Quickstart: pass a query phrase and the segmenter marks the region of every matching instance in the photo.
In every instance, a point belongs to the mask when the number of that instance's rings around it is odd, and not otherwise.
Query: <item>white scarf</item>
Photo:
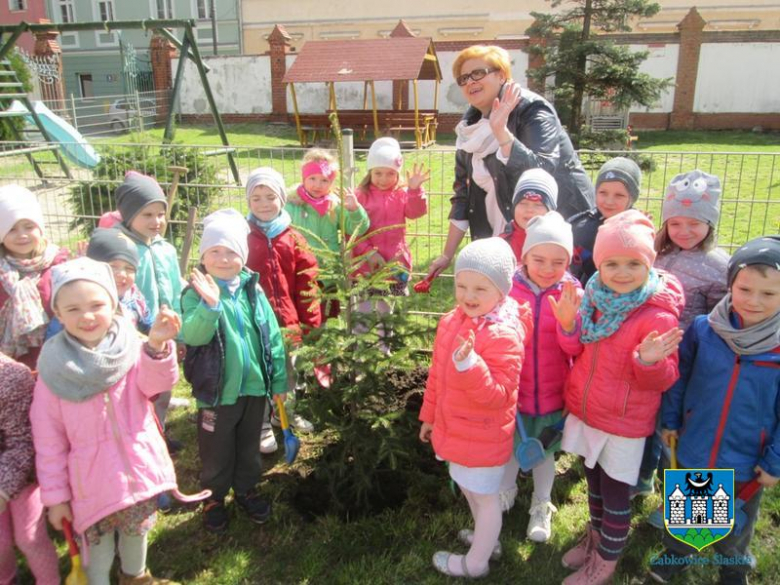
[[[491,175],[484,162],[484,158],[496,152],[499,148],[499,144],[490,127],[488,119],[483,117],[476,123],[468,126],[464,119],[455,127],[456,137],[456,148],[472,154],[472,174],[471,179],[486,192],[485,203],[487,219],[491,226],[494,236],[498,236],[504,233],[507,223],[498,203],[496,193],[495,184]]]

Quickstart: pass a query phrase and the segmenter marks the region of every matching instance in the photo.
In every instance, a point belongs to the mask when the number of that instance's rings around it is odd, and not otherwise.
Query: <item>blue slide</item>
[[[101,161],[100,156],[81,134],[69,123],[55,114],[40,101],[34,102],[34,108],[44,127],[53,140],[59,143],[62,151],[69,160],[78,165],[87,168],[93,168]],[[35,125],[34,120],[26,107],[22,102],[15,100],[7,111],[25,113],[25,118],[28,123]]]

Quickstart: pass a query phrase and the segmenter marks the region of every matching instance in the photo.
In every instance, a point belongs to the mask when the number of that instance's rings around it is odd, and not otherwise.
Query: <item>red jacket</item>
[[[247,263],[248,268],[258,273],[261,286],[279,322],[280,327],[291,328],[296,336],[302,325],[308,328],[318,328],[322,322],[318,302],[311,295],[316,292],[318,264],[304,237],[290,226],[270,241],[260,228],[250,222],[250,233],[248,237],[249,253]]]
[[[524,352],[524,338],[530,324],[530,312],[526,306],[520,307],[514,299],[508,298],[509,310],[516,311],[520,324],[519,329],[503,323],[490,322],[483,318],[473,319],[466,316],[459,307],[448,313],[440,320],[435,341],[433,357],[419,419],[433,425],[432,442],[436,454],[443,459],[470,467],[501,466],[508,461],[512,453],[517,401],[517,391]],[[464,372],[458,372],[452,356],[471,330],[475,331],[476,364]]]
[[[502,235],[501,237],[510,244],[516,258],[519,267],[522,263],[522,251],[526,237],[526,230],[522,228],[513,220],[511,223],[512,230]]]
[[[533,332],[526,340],[526,352],[519,386],[518,409],[521,413],[536,416],[545,415],[562,409],[564,404],[564,387],[572,365],[572,357],[562,349],[562,338],[565,334],[560,328],[550,305],[549,297],[560,300],[564,282],[573,282],[581,295],[582,291],[578,280],[567,272],[561,282],[544,290],[537,294],[533,291],[526,276],[518,270],[513,280],[513,287],[510,295],[520,303],[528,303],[533,313]]]
[[[62,247],[56,255],[51,265],[41,272],[41,277],[37,285],[41,299],[42,305],[50,320],[54,317],[51,307],[51,267],[69,260],[70,252],[66,249]],[[40,351],[40,347],[32,349],[27,353],[20,356],[9,356],[26,365],[32,370],[37,369],[37,361]],[[9,299],[9,295],[1,285],[0,287],[0,308],[2,308]]]
[[[661,334],[678,326],[678,319],[684,306],[684,296],[682,286],[674,276],[659,269],[659,286],[654,295],[642,305],[631,312],[617,331],[610,336],[594,343],[582,344],[579,339],[580,327],[572,334],[562,336],[564,350],[577,357],[565,390],[565,403],[568,410],[591,427],[619,436],[633,438],[647,437],[653,434],[662,394],[679,378],[677,351],[649,367],[638,362],[638,346],[651,331]]]

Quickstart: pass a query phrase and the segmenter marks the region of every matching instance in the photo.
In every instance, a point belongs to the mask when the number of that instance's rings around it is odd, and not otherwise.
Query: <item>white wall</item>
[[[205,58],[204,60],[211,70],[207,75],[218,108],[221,114],[268,113],[272,110],[270,61],[269,56],[244,56]],[[186,64],[180,92],[180,111],[184,114],[206,114],[210,113],[199,75],[193,63],[188,60]],[[174,76],[178,65],[178,59],[173,59],[172,69]]]
[[[744,113],[780,113],[780,43],[711,43],[702,45],[701,50],[694,105],[694,111],[701,113],[737,112]]]
[[[663,93],[658,101],[653,107],[647,108],[636,106],[629,109],[633,112],[669,113],[673,110],[674,94],[675,90],[674,81],[676,74],[679,52],[679,44],[659,44],[655,46],[641,45],[630,45],[630,49],[635,52],[648,50],[649,54],[647,58],[640,66],[640,72],[648,74],[659,79],[672,78],[672,85]]]

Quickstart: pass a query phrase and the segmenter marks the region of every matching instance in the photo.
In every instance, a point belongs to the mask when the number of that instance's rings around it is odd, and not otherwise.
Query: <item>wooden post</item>
[[[185,235],[182,246],[179,262],[180,273],[186,276],[188,265],[189,257],[194,237],[194,231],[197,214],[197,209],[195,206],[191,206],[188,210],[188,217],[186,226]]]
[[[290,83],[289,85],[294,109],[294,113],[297,131],[300,144],[305,147],[307,142],[304,138],[303,132],[300,120],[297,99],[294,83]]]
[[[415,120],[415,130],[416,144],[418,149],[421,148],[422,143],[422,139],[420,126],[419,115],[418,87],[418,80],[414,78],[413,83],[414,98]]]
[[[378,119],[377,104],[375,87],[374,80],[370,81],[372,96],[373,122],[374,120],[374,132],[375,138],[379,138],[379,124]]]

